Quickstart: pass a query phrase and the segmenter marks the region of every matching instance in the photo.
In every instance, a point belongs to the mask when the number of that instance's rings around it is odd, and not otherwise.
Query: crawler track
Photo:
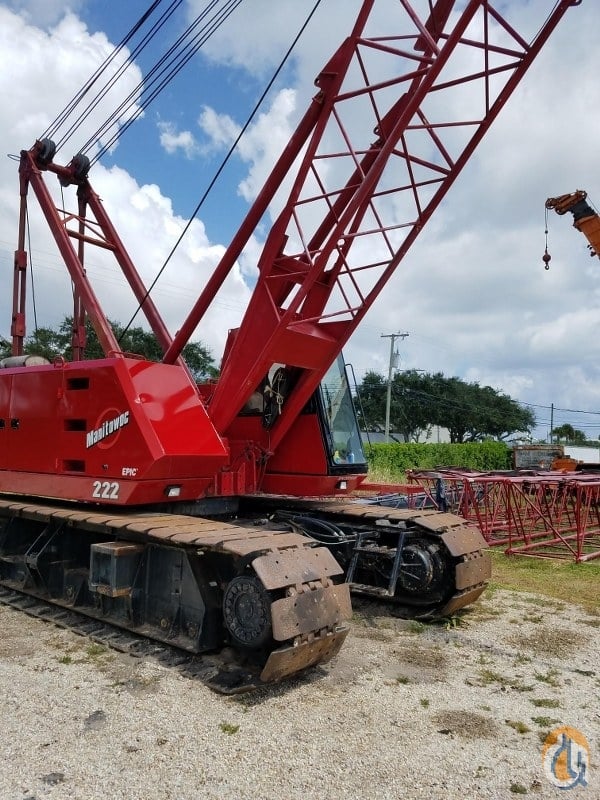
[[[333,657],[341,647],[348,630],[343,622],[351,616],[348,586],[332,580],[343,572],[329,551],[302,535],[279,530],[270,531],[174,514],[146,513],[104,513],[87,508],[58,506],[0,499],[0,585],[90,617],[197,654],[217,652],[229,646],[235,650],[243,667],[239,685],[275,682]]]
[[[329,548],[344,569],[346,579],[353,593],[372,596],[395,604],[395,614],[413,618],[429,619],[450,616],[476,600],[484,590],[491,575],[491,560],[486,541],[478,529],[458,515],[431,510],[397,509],[344,500],[311,500],[285,498],[286,511],[281,514],[295,529],[310,535]],[[283,505],[280,497],[261,502],[271,505],[275,511]]]
[[[196,655],[123,629],[109,623],[90,618],[83,614],[27,594],[0,586],[0,604],[72,632],[111,649],[136,658],[151,658],[185,676],[199,680],[215,691],[224,694],[237,694],[264,686],[256,669],[249,669],[235,663],[220,653]]]

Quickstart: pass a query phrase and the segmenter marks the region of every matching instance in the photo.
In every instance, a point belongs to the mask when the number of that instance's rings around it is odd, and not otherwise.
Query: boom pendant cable
[[[184,0],[174,0],[169,7],[137,46],[132,50],[128,57],[92,100],[88,104],[84,112],[79,112],[76,119],[71,126],[57,143],[57,148],[63,146],[79,129],[84,122],[97,107],[101,101],[118,82],[134,61],[160,31],[175,11]],[[140,88],[143,84],[142,80],[123,103],[110,116],[78,151],[83,153],[97,141],[101,136],[102,131],[106,130],[113,122],[117,121],[126,102],[129,101],[128,108],[134,105]],[[113,58],[121,48],[119,46],[118,50],[113,54]]]
[[[198,51],[243,0],[210,0],[194,20],[130,93],[77,151],[83,153],[102,139],[112,127],[119,127],[107,143],[103,142],[99,153],[95,155],[94,162],[111,147],[181,69]],[[138,57],[161,31],[177,9],[182,5],[183,0],[173,0],[133,48],[124,62],[98,89],[94,97],[89,96],[92,87],[98,83],[118,55],[147,22],[163,0],[154,0],[151,6],[95,72],[83,87],[40,138],[52,137],[58,149],[71,139]],[[125,124],[118,126],[119,119],[124,117],[133,108],[134,112]],[[71,125],[59,138],[58,129],[66,124],[69,119],[73,120]],[[193,33],[202,22],[206,22],[199,32]],[[87,105],[82,110],[81,104],[88,99]],[[160,77],[160,85],[155,86]]]

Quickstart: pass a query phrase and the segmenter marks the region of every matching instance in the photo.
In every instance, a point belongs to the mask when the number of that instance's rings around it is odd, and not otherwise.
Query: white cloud
[[[84,6],[85,0],[71,0],[67,3],[62,0],[9,0],[9,2],[4,4],[21,15],[25,21],[42,28],[54,24],[69,12],[76,13]]]
[[[168,155],[172,155],[178,151],[182,151],[188,159],[192,158],[198,151],[198,144],[193,135],[190,131],[177,131],[173,123],[161,120],[158,124],[160,143]]]
[[[240,126],[228,114],[219,114],[212,108],[204,106],[198,120],[198,125],[209,140],[208,149],[219,149],[229,148],[233,143],[239,134],[240,130]]]
[[[248,176],[240,183],[239,189],[242,196],[249,201],[254,199],[264,184],[276,159],[288,143],[294,129],[292,122],[293,114],[296,110],[295,99],[295,93],[288,89],[278,93],[267,112],[259,115],[254,123],[240,142],[239,153],[243,160],[249,164]]]
[[[204,47],[203,52],[217,63],[240,68],[256,75],[270,74],[283,57],[305,20],[308,12],[314,3],[300,3],[296,0],[278,0],[277,4],[269,0],[253,0],[253,3],[242,3],[236,8],[228,21]],[[337,27],[341,34],[353,18],[358,0],[329,0],[324,18]],[[331,41],[331,27],[324,31],[321,26],[322,15],[311,24],[303,38],[303,46],[310,48],[311,42],[325,37]],[[188,0],[188,18],[194,19],[206,6],[205,0]],[[344,20],[343,26],[339,24],[340,19]]]
[[[120,75],[112,90],[91,110],[85,97],[77,112],[61,125],[54,125],[63,109],[69,104],[98,66],[114,49],[103,33],[89,33],[83,23],[69,13],[48,33],[28,24],[20,17],[13,14],[0,4],[0,91],[3,101],[0,111],[4,148],[13,154],[32,145],[36,137],[42,135],[49,126],[53,126],[52,136],[58,143],[76,122],[78,126],[77,141],[83,142],[95,135],[100,123],[107,119],[130,94],[135,101],[136,88],[141,78],[140,70],[134,66]],[[112,62],[113,73],[117,73],[125,58],[123,53]],[[65,160],[71,157],[74,145],[69,142],[65,144]],[[124,111],[119,122],[124,122],[136,109],[134,104],[129,110]],[[116,128],[116,123],[102,136],[106,142]]]

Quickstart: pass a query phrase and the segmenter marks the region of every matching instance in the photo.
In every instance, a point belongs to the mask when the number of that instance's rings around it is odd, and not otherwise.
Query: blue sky
[[[555,425],[567,422],[595,437],[600,433],[600,372],[598,346],[600,263],[588,257],[583,238],[565,218],[550,218],[549,248],[553,257],[549,273],[543,267],[545,197],[583,188],[600,204],[600,177],[596,161],[600,111],[597,101],[600,62],[595,35],[600,28],[600,6],[592,0],[570,11],[408,256],[345,350],[359,377],[368,369],[387,372],[390,340],[381,335],[404,331],[410,334],[400,345],[400,367],[438,371],[491,386],[532,407],[540,422],[537,435],[546,435],[553,403]],[[147,283],[152,280],[217,168],[235,133],[244,122],[313,3],[294,0],[245,0],[222,30],[122,138],[116,148],[94,167],[91,178]],[[4,152],[14,154],[28,147],[149,4],[148,0],[129,0],[119,5],[99,0],[18,0],[0,3],[0,88],[4,102],[0,112]],[[291,61],[276,83],[241,146],[157,288],[156,301],[172,332],[176,331],[247,208],[314,91],[313,78],[349,28],[359,0],[323,0]],[[54,325],[70,312],[68,284],[42,223],[32,214],[32,254],[37,290],[36,314],[40,325]],[[259,241],[255,241],[229,279],[195,337],[209,345],[218,363],[228,328],[235,326],[248,302]],[[18,185],[15,162],[4,158],[0,167],[0,255],[9,289],[17,227]],[[126,321],[133,309],[115,275],[100,261],[89,265],[109,317]],[[508,18],[533,30],[547,17],[547,0],[509,0],[501,4]],[[10,291],[0,294],[0,334],[7,337],[10,326]],[[186,0],[174,24],[179,30],[205,2]],[[138,73],[120,82],[123,94],[147,71],[151,54],[138,62]]]

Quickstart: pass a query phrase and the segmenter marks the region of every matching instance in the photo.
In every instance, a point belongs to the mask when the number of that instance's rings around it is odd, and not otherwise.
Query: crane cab
[[[343,360],[341,354],[333,363],[325,375],[319,387],[297,417],[275,452],[268,454],[270,426],[273,422],[274,403],[281,413],[285,413],[286,393],[294,390],[287,387],[281,365],[275,365],[261,389],[253,395],[228,431],[233,463],[241,461],[246,453],[245,467],[247,472],[250,455],[250,441],[267,451],[264,472],[256,477],[256,490],[267,493],[300,496],[342,494],[353,490],[365,479],[367,472],[367,460],[363,449],[357,417]]]

